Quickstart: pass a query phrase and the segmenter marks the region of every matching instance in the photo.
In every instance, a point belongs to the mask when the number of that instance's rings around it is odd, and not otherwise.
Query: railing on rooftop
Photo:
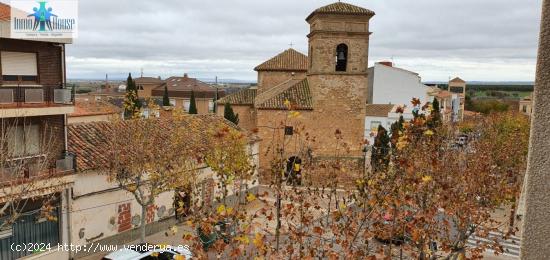
[[[0,85],[0,107],[21,107],[30,106],[28,107],[37,106],[53,106],[74,105],[74,95],[72,89],[64,87],[63,85],[54,86],[38,85],[34,86],[10,85]]]
[[[65,153],[57,158],[57,159],[46,162],[47,159],[45,155],[41,154],[15,158],[11,159],[4,163],[4,167],[0,167],[0,185],[13,184],[13,182],[21,182],[23,183],[30,180],[51,177],[68,175],[74,173],[76,169],[75,155],[69,153]]]

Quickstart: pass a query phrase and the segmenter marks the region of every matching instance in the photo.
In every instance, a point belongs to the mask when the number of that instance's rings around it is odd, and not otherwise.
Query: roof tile
[[[11,16],[11,13],[10,6],[6,4],[2,3],[0,3],[0,20],[5,21],[9,21]]]
[[[126,124],[131,121],[120,121],[118,122],[95,122],[76,124],[68,126],[68,143],[69,151],[76,155],[77,171],[83,171],[96,170],[107,166],[111,161],[109,154],[104,151],[109,151],[109,143],[108,136],[115,128],[115,124]],[[208,143],[209,137],[207,134],[212,127],[221,126],[225,125],[246,133],[250,142],[258,141],[257,136],[240,128],[232,123],[216,115],[191,115],[186,116],[183,123],[188,130],[195,138],[189,138],[190,145],[197,145],[205,147]],[[167,119],[151,119],[154,120],[159,120],[159,127],[163,127]]]
[[[258,95],[255,102],[255,107],[259,109],[274,109],[283,110],[288,109],[285,103],[286,100],[290,101],[292,108],[296,110],[313,110],[313,102],[307,78],[305,79],[291,79],[276,86]]]
[[[337,2],[332,4],[321,7],[312,12],[306,19],[308,20],[317,14],[334,14],[353,15],[357,15],[374,16],[375,14],[374,12],[368,9],[342,2]]]
[[[306,55],[299,52],[291,48],[281,53],[265,62],[257,66],[254,70],[259,71],[308,71],[308,58]]]
[[[387,117],[390,112],[392,111],[395,106],[396,105],[390,104],[367,104],[366,109],[366,116],[381,117]]]
[[[98,101],[94,100],[84,99],[77,99],[75,103],[75,109],[74,113],[73,113],[68,116],[73,117],[89,116],[98,115],[102,115],[117,114],[122,112],[122,109],[108,102],[99,100]]]
[[[254,105],[254,101],[256,97],[257,93],[257,89],[255,88],[248,88],[243,90],[242,90],[224,97],[219,100],[218,101],[219,104],[223,104],[228,103],[234,105]]]
[[[453,79],[449,82],[460,83],[466,83],[465,81],[458,77],[457,77]]]
[[[214,98],[217,92],[218,97],[225,96],[225,91],[221,89],[217,90],[217,89],[205,83],[194,78],[186,77],[171,77],[165,80],[165,83],[157,87],[152,90],[152,96],[157,96],[162,97],[164,93],[164,84],[168,87],[169,97],[189,98],[191,97],[191,92],[193,91],[196,98]]]

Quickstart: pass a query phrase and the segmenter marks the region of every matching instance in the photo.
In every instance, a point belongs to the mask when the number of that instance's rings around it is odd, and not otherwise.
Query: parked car
[[[179,246],[180,247],[175,247],[157,246],[149,244],[140,244],[133,246],[126,246],[122,249],[116,251],[109,254],[101,259],[108,260],[171,260],[176,259],[177,256],[181,256],[186,257],[183,259],[192,259],[192,254],[187,248]]]

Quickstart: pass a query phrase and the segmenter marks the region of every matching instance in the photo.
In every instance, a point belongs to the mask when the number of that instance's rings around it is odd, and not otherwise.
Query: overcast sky
[[[159,76],[182,75],[185,71],[194,77],[205,78],[217,77],[255,81],[256,77],[253,67],[288,48],[291,41],[297,50],[307,54],[307,40],[308,26],[304,19],[316,8],[331,3],[336,0],[112,0],[79,0],[79,37],[67,50],[67,69],[69,78],[103,78],[107,72],[112,78],[121,77],[130,72],[138,75],[142,67],[146,76]],[[371,21],[370,62],[393,59],[397,66],[420,73],[424,81],[445,81],[451,76],[460,76],[466,80],[497,81],[534,81],[540,14],[541,0],[349,0],[347,2],[373,10],[376,14]]]

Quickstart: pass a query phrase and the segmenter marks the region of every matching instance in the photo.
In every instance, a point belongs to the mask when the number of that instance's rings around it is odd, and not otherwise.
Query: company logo
[[[78,6],[76,1],[57,1],[53,0],[49,1],[43,0],[34,1],[20,0],[15,0],[10,2],[11,8],[11,38],[39,38],[43,39],[52,38],[57,38],[61,39],[77,37],[78,13]]]

